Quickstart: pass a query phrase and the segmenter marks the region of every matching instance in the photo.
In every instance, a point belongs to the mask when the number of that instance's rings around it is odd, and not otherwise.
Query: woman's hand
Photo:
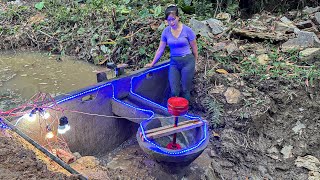
[[[146,64],[144,67],[149,68],[153,66],[153,64],[151,63]]]

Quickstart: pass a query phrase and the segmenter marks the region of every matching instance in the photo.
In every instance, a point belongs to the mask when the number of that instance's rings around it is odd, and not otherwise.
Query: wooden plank
[[[145,131],[145,134],[147,134],[159,131],[166,129],[171,128],[174,126],[172,125],[166,125],[168,126],[164,126],[157,128],[152,129]],[[179,122],[178,125],[179,126],[186,124],[191,123],[197,122],[199,120],[186,120],[188,121]],[[140,131],[140,137],[142,137],[142,133]]]
[[[154,139],[159,138],[165,136],[171,135],[175,133],[179,133],[180,132],[185,131],[199,127],[203,125],[205,123],[201,121],[196,121],[196,122],[185,124],[177,127],[173,127],[159,131],[147,134],[146,135],[147,138]]]

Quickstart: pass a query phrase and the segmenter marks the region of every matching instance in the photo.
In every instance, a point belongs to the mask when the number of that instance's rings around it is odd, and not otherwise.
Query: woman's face
[[[179,17],[172,14],[171,14],[167,17],[167,21],[168,25],[174,29],[176,29],[178,26],[179,21]]]

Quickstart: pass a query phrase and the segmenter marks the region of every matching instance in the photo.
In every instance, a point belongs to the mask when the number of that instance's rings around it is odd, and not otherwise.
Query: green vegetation
[[[203,107],[205,107],[208,115],[207,117],[209,121],[210,128],[212,128],[212,129],[221,127],[223,125],[223,121],[221,115],[222,117],[223,112],[223,108],[222,104],[217,101],[217,100],[212,97],[206,97],[202,102]]]

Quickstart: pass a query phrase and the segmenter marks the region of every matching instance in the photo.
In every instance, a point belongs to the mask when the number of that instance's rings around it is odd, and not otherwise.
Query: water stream
[[[17,53],[11,52],[0,52],[0,110],[6,110],[20,104],[29,99],[38,92],[50,93],[52,97],[85,87],[90,85],[96,83],[96,71],[103,69],[87,62],[77,60],[72,57],[67,57],[59,58],[59,56],[53,55],[48,55],[48,53],[32,52],[21,52]]]

